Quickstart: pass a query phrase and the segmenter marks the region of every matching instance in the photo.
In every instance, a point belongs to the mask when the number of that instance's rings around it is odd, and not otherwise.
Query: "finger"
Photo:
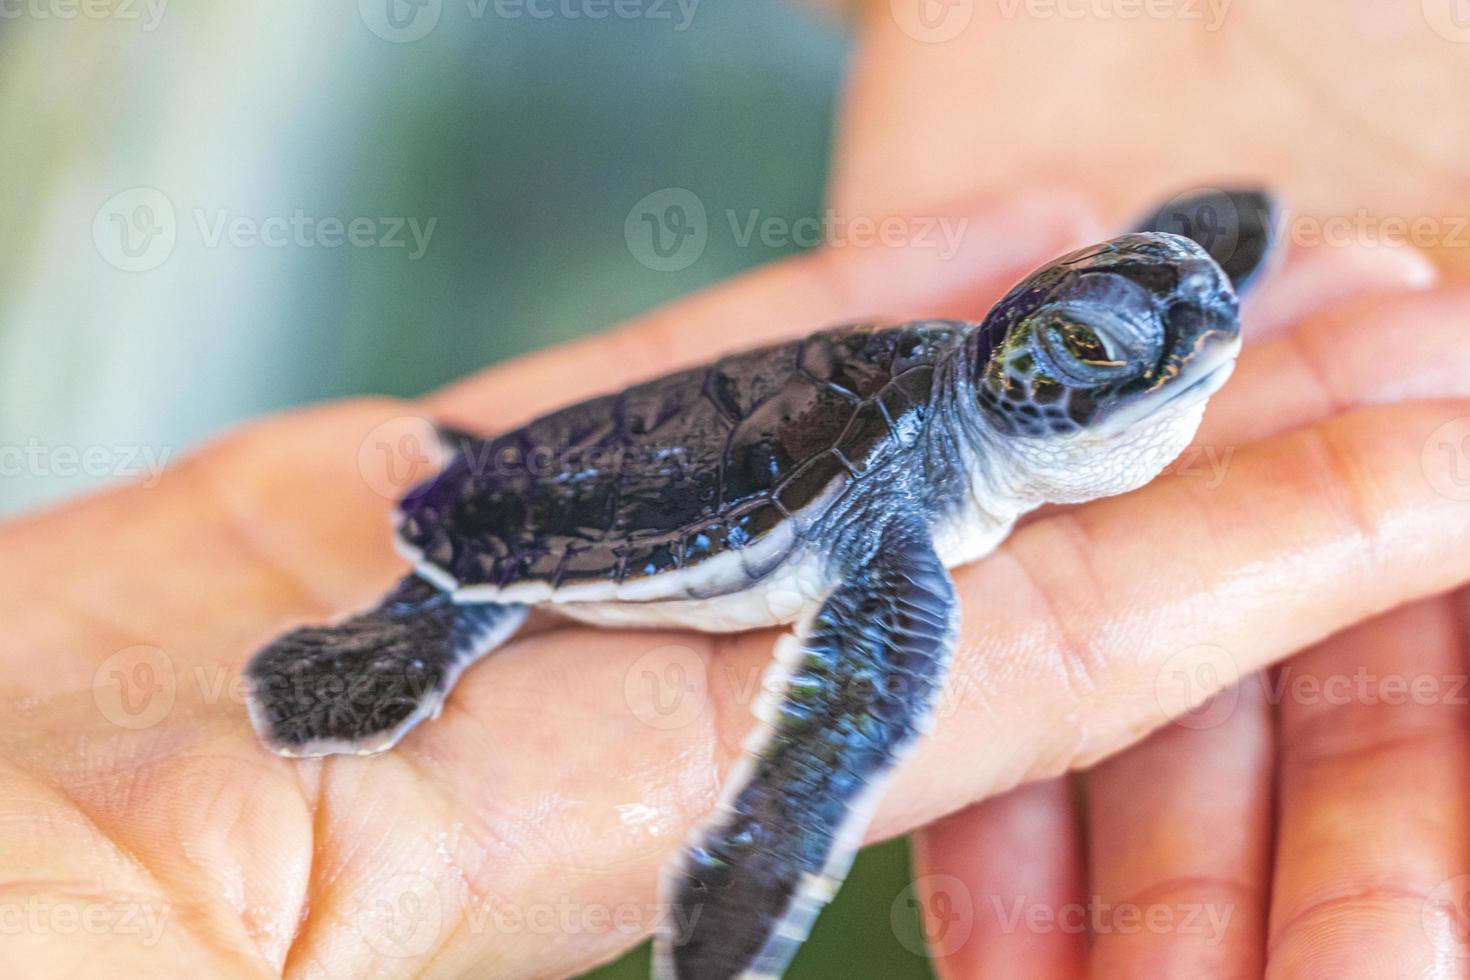
[[[1439,293],[1377,294],[1329,304],[1290,334],[1245,351],[1237,375],[1213,404],[1200,438],[1175,468],[1186,475],[1219,481],[1239,443],[1276,434],[1351,407],[1421,394],[1429,398],[1460,392],[1470,371],[1470,355],[1463,344],[1463,312],[1469,304],[1461,291]],[[977,829],[986,817],[983,807],[970,811],[969,823]],[[1345,277],[1358,271],[1353,262],[1346,262],[1342,269]],[[1312,271],[1316,286],[1327,278],[1321,269]],[[1415,286],[1410,276],[1396,282],[1400,288]],[[1395,337],[1395,343],[1383,344],[1383,337]],[[1387,274],[1379,283],[1393,282]],[[1337,285],[1350,293],[1345,281]]]
[[[577,398],[702,361],[723,352],[810,332],[839,322],[873,318],[913,319],[937,315],[975,317],[983,314],[993,300],[1036,266],[1102,235],[1100,223],[1075,194],[1050,188],[988,199],[969,212],[953,216],[947,211],[910,217],[935,222],[954,238],[948,244],[830,248],[781,262],[685,299],[619,329],[519,359],[446,388],[427,399],[428,408],[450,417],[500,429]]]
[[[1470,346],[1464,342],[1470,306],[1470,289],[1454,288],[1369,295],[1330,305],[1283,335],[1242,351],[1233,377],[1212,401],[1193,443],[1166,469],[1168,473],[1197,480],[1207,486],[1219,486],[1241,447],[1358,407],[1408,400],[1456,397],[1467,392],[1466,378],[1470,376]],[[1023,519],[1027,524],[1073,508],[1046,508]]]
[[[1101,978],[1151,976],[1258,977],[1263,967],[1272,828],[1273,726],[1270,709],[1258,678],[1251,677],[1239,684],[1230,697],[1207,704],[1088,772],[1089,895],[1096,904],[1089,975]]]
[[[1247,338],[1256,341],[1276,336],[1298,321],[1350,297],[1407,289],[1426,289],[1439,279],[1434,264],[1417,249],[1374,247],[1353,244],[1340,247],[1290,247],[1281,271],[1265,277],[1259,289],[1245,298],[1241,307]]]
[[[1194,445],[1196,454],[1207,446],[1221,459],[1235,446],[1271,436],[1355,407],[1400,401],[1453,397],[1465,392],[1465,378],[1470,375],[1470,344],[1466,344],[1470,289],[1450,288],[1361,296],[1328,306],[1276,338],[1241,352],[1236,373],[1211,403]]]
[[[1213,405],[1206,428],[1176,470],[1218,481],[1238,442],[1270,436],[1352,406],[1392,397],[1407,377],[1430,397],[1456,391],[1451,372],[1470,373],[1470,356],[1446,358],[1446,351],[1461,350],[1460,297],[1385,296],[1380,290],[1416,290],[1428,280],[1421,260],[1382,259],[1384,253],[1342,248],[1328,253],[1294,254],[1255,308],[1310,317],[1291,336],[1269,340],[1253,319],[1250,328],[1259,345],[1248,348],[1235,378]],[[1207,816],[1227,814],[1219,847],[1173,853],[1173,862],[1134,854],[1154,839],[1154,825],[1137,828],[1141,844],[1132,850],[1108,840],[1091,848],[1106,877],[1088,893],[1130,917],[1141,896],[1156,904],[1163,931],[1112,931],[1099,938],[1093,964],[1103,974],[1139,975],[1144,962],[1158,975],[1192,975],[1185,965],[1207,966],[1206,973],[1258,974],[1264,927],[1269,813],[1261,789],[1270,781],[1270,762],[1262,750],[1269,721],[1258,698],[1217,734],[1172,730],[1125,754],[1093,777],[1103,785],[1092,833],[1108,838],[1127,830],[1111,822],[1107,789],[1123,783],[1122,801],[1138,794],[1157,805],[1144,809],[1165,825],[1221,828],[1220,821],[1198,821],[1177,811],[1210,799],[1206,780],[1159,781],[1149,766],[1171,753],[1181,756],[1177,771],[1208,772],[1208,753],[1223,754],[1244,769],[1229,807],[1202,806]],[[1007,827],[991,826],[1012,811],[993,802],[979,804],[915,834],[918,874],[980,896],[1028,893],[1005,882],[1001,863],[1015,846],[987,847],[986,843],[1005,839]],[[1043,936],[994,929],[995,920],[980,913],[974,940],[939,960],[947,976],[1020,975],[1039,954],[1066,957],[1075,945],[1057,931]],[[1360,347],[1377,353],[1379,363],[1333,354]],[[1154,800],[1176,786],[1183,802]],[[1036,869],[1052,867],[1041,855],[1032,855]],[[1080,970],[1059,969],[1042,975],[1078,975]],[[1401,338],[1400,344],[1381,344],[1385,336]]]
[[[1470,461],[1426,451],[1444,442],[1470,414],[1470,400],[1366,409],[1242,449],[1219,486],[1168,477],[1140,491],[1023,527],[991,559],[958,571],[955,580],[967,613],[951,700],[937,732],[917,753],[933,766],[976,743],[990,747],[973,776],[992,785],[1011,785],[1029,773],[1019,770],[1027,758],[1036,777],[1091,764],[1242,677],[1337,630],[1405,601],[1453,589],[1470,576],[1470,553],[1461,545],[1470,528],[1470,502],[1454,482]],[[1204,680],[1182,695],[1164,683],[1177,672]],[[950,811],[971,802],[959,793],[942,800]],[[929,786],[928,803],[942,790]]]
[[[1281,667],[1275,694],[1281,702],[1280,838],[1271,912],[1269,976],[1369,976],[1463,976],[1470,964],[1461,911],[1470,883],[1470,801],[1464,790],[1470,783],[1470,707],[1465,703],[1466,653],[1463,597],[1437,599],[1394,612],[1312,649]]]
[[[942,980],[1002,980],[1013,978],[1082,976],[1087,957],[1087,923],[1083,914],[1083,850],[1072,780],[1059,778],[1022,786],[1002,796],[986,800],[917,831],[914,840],[914,861],[931,961]]]
[[[1424,448],[1445,421],[1470,417],[1469,400],[1367,409],[1241,450],[1218,488],[1176,478],[1021,529],[993,556],[954,574],[964,610],[952,678],[934,730],[897,774],[878,812],[871,840],[901,833],[964,808],[997,789],[1087,766],[1135,741],[1231,681],[1378,611],[1470,582],[1470,503],[1441,493],[1450,470],[1426,472]],[[434,774],[438,791],[484,817],[478,837],[515,844],[472,853],[471,888],[483,889],[542,867],[589,903],[650,902],[660,859],[708,813],[752,726],[773,641],[770,631],[727,637],[647,631],[601,632],[576,628],[534,636],[465,674],[452,710],[394,755]],[[531,936],[478,939],[509,962],[545,954]],[[560,811],[575,798],[574,832],[545,833],[527,814]],[[627,936],[578,936],[578,963],[616,951]],[[1208,680],[1185,701],[1161,682],[1178,672]],[[515,767],[510,745],[539,745],[534,772]],[[536,693],[556,689],[560,708],[549,712]],[[650,814],[626,827],[616,815],[629,812]],[[587,740],[588,731],[613,732],[614,738]],[[677,689],[657,686],[675,673]]]
[[[1268,173],[1300,208],[1303,233],[1327,240],[1336,224],[1339,237],[1381,236],[1372,215],[1458,215],[1448,169],[1418,166],[1429,154],[1441,162],[1464,156],[1464,138],[1454,154],[1418,118],[1416,92],[1463,91],[1467,77],[1465,60],[1428,38],[1414,5],[1376,5],[1374,26],[1338,24],[1332,43],[1283,48],[1294,21],[1319,25],[1325,5],[1284,10],[1257,1],[1216,8],[1220,18],[1145,17],[1103,24],[1100,19],[995,3],[896,1],[866,4],[841,120],[829,197],[838,207],[887,208],[910,206],[950,195],[956,187],[1000,188],[1044,174],[1061,181],[1086,181],[1090,193],[1119,221],[1148,206],[1146,188],[1187,188],[1210,174],[1242,178]],[[1376,79],[1413,78],[1412,84],[1376,86],[1371,98],[1344,103],[1316,79],[1333,78],[1336,64],[1357,62],[1371,57]],[[1421,174],[1413,181],[1383,180],[1380,169],[1362,164],[1388,151]],[[1463,236],[1457,224],[1437,249],[1444,259],[1463,264]],[[1399,129],[1402,158],[1383,143],[1385,127]],[[1099,107],[1127,105],[1127,113],[1100,111]],[[1386,50],[1381,40],[1392,37],[1403,43]]]

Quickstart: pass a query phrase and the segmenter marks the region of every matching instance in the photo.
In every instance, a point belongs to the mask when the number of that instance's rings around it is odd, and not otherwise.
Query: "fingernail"
[[[1244,316],[1248,340],[1256,341],[1279,333],[1293,323],[1348,298],[1379,292],[1414,291],[1430,288],[1439,281],[1438,269],[1426,255],[1415,248],[1353,244],[1341,246],[1292,247],[1282,268],[1262,284],[1258,292],[1246,299]]]

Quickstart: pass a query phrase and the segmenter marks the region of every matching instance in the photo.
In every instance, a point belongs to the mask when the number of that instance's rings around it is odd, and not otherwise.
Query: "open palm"
[[[388,544],[387,517],[419,414],[493,431],[575,398],[736,346],[869,314],[976,316],[1014,277],[1097,230],[1065,199],[1039,194],[979,209],[954,257],[879,248],[817,254],[772,267],[608,335],[503,367],[417,404],[359,401],[282,416],[244,429],[178,465],[155,487],[129,487],[4,527],[0,801],[5,897],[21,926],[6,941],[13,962],[64,975],[365,975],[372,974],[560,976],[617,954],[658,925],[657,871],[709,809],[750,725],[772,634],[725,637],[557,626],[530,632],[466,674],[439,717],[383,757],[290,761],[265,753],[247,723],[238,671],[251,652],[281,629],[364,605],[402,571]],[[919,826],[1021,782],[1088,765],[1127,746],[1235,679],[1379,611],[1470,581],[1470,511],[1458,449],[1470,426],[1470,346],[1461,342],[1470,295],[1424,288],[1424,266],[1408,257],[1299,256],[1261,296],[1246,325],[1258,337],[1211,411],[1192,461],[1139,493],[1034,520],[991,559],[957,573],[964,625],[952,683],[935,734],[899,775],[873,830],[881,838]],[[1465,870],[1421,861],[1429,885]]]

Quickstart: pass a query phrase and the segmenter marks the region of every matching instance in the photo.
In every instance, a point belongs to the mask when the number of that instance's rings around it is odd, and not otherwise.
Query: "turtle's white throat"
[[[1095,427],[1095,435],[1105,439],[1123,436],[1129,430],[1203,402],[1218,391],[1232,375],[1241,346],[1239,337],[1228,343],[1216,343],[1190,360],[1182,373],[1162,388],[1121,409]]]

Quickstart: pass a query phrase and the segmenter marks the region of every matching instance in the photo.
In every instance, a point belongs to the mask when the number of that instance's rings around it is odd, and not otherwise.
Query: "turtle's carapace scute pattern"
[[[920,429],[932,402],[935,361],[962,341],[971,324],[939,321],[890,326],[856,325],[830,329],[801,340],[727,356],[713,363],[563,409],[504,436],[467,444],[448,469],[409,494],[401,506],[400,538],[462,586],[511,587],[532,579],[555,588],[587,581],[621,582],[699,564],[732,549],[746,548],[798,513],[808,525],[819,515],[809,510],[900,447],[902,434]],[[720,583],[721,588],[738,588],[739,579]]]

